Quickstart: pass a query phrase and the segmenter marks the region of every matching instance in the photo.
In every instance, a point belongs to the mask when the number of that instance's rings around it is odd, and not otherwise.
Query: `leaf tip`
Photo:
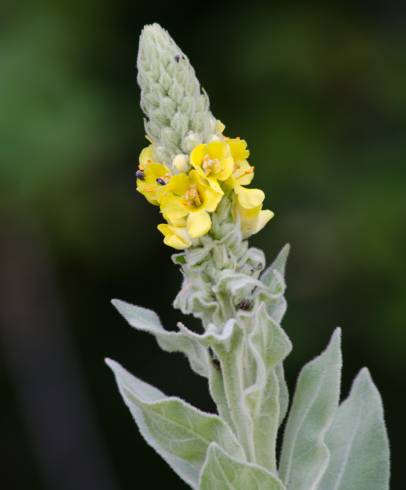
[[[288,256],[290,252],[291,248],[291,247],[290,243],[286,243],[282,249],[281,251],[284,255]]]
[[[115,298],[114,298],[110,300],[111,304],[120,312],[120,308],[122,308],[123,304],[126,304],[123,301]]]
[[[340,327],[336,327],[334,330],[326,349],[326,353],[328,351],[337,351],[341,352],[342,331]]]
[[[107,357],[104,360],[105,364],[114,372],[116,367],[118,364],[113,360]]]
[[[331,338],[330,344],[333,345],[338,344],[336,345],[341,346],[342,336],[342,331],[341,327],[336,327]]]
[[[366,367],[362,367],[356,376],[353,382],[353,388],[359,389],[359,388],[363,386],[365,387],[367,386],[380,400],[380,396],[379,391],[376,386],[372,378],[372,376],[368,368]]]
[[[357,376],[357,377],[364,378],[370,378],[368,379],[372,380],[372,377],[370,372],[368,368],[366,367],[362,367],[359,372]]]

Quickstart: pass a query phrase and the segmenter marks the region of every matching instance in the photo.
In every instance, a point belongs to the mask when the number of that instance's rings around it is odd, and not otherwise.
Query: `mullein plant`
[[[254,176],[246,141],[224,135],[224,125],[212,115],[207,94],[202,88],[188,59],[164,29],[155,24],[144,27],[141,35],[138,58],[138,78],[148,146],[141,151],[137,173],[137,190],[153,205],[159,208],[164,222],[158,226],[165,244],[177,250],[172,259],[184,275],[182,286],[174,302],[176,308],[201,320],[202,328],[199,334],[179,322],[176,331],[164,329],[156,312],[118,300],[112,303],[133,328],[153,335],[163,351],[184,353],[194,373],[207,378],[210,394],[217,407],[217,414],[205,413],[177,397],[169,396],[132,375],[111,359],[106,361],[114,374],[121,394],[144,438],[188,486],[194,489],[213,490],[233,489],[238,490],[384,490],[389,488],[389,447],[381,399],[367,368],[362,369],[355,379],[348,397],[340,404],[340,385],[342,362],[339,328],[335,331],[325,351],[304,366],[299,376],[291,404],[282,366],[293,345],[280,325],[286,309],[284,273],[289,247],[285,246],[271,265],[266,268],[264,252],[248,245],[248,238],[262,229],[274,215],[263,207],[265,192],[250,186]],[[283,437],[277,445],[278,433],[284,421]]]

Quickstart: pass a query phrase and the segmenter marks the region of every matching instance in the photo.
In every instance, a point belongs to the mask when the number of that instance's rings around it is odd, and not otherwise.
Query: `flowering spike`
[[[271,211],[262,209],[265,194],[261,190],[246,188],[254,178],[254,167],[248,162],[249,152],[246,141],[239,138],[230,138],[223,135],[225,125],[214,118],[210,111],[208,95],[201,87],[193,69],[187,58],[166,31],[156,23],[145,27],[141,33],[138,60],[138,81],[141,88],[141,106],[146,116],[145,127],[150,145],[141,151],[137,179],[137,189],[151,203],[158,206],[166,222],[158,227],[164,237],[164,243],[176,249],[184,249],[198,245],[204,235],[213,234],[218,239],[224,232],[224,225],[218,234],[212,231],[213,219],[221,200],[230,200],[229,216],[224,217],[223,221],[231,221],[240,229],[242,240],[260,231],[273,216]]]

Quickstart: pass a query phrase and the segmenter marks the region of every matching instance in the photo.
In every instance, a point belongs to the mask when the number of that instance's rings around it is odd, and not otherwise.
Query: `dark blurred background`
[[[139,151],[145,144],[135,66],[139,33],[144,23],[161,22],[190,57],[211,99],[213,113],[227,125],[227,135],[247,138],[256,170],[256,184],[267,192],[268,204],[277,215],[265,230],[251,241],[272,258],[287,241],[293,246],[287,276],[289,309],[283,323],[295,346],[285,365],[291,390],[300,367],[324,348],[335,325],[343,326],[344,370],[343,391],[346,396],[352,379],[361,366],[368,365],[383,396],[392,449],[394,489],[402,487],[406,313],[405,218],[406,186],[406,8],[394,2],[326,2],[320,5],[289,2],[198,2],[26,1],[2,6],[0,22],[0,379],[1,487],[5,489],[128,490],[135,488],[183,488],[183,484],[141,439],[102,359],[110,355],[146,381],[158,385],[165,393],[183,396],[202,409],[213,410],[204,381],[191,373],[183,357],[161,353],[152,338],[133,332],[114,311],[108,300],[115,296],[156,310],[170,329],[181,316],[170,307],[181,278],[155,228],[159,214],[134,190],[134,173]]]

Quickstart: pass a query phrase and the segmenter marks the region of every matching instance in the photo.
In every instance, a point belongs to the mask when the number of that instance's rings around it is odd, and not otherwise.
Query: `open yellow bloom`
[[[257,189],[247,189],[237,183],[234,189],[235,193],[235,213],[239,216],[243,237],[246,238],[260,231],[273,216],[273,212],[269,210],[262,210],[263,203],[265,196],[264,191]]]
[[[190,158],[191,165],[200,172],[202,172],[215,190],[219,190],[219,185],[217,181],[226,181],[231,176],[234,166],[234,162],[229,145],[224,141],[213,141],[207,144],[201,144],[195,147],[191,153]]]
[[[158,229],[164,236],[164,243],[169,246],[178,250],[183,250],[191,246],[191,239],[185,227],[186,226],[176,226],[168,224],[158,224]]]
[[[158,205],[161,196],[167,183],[168,183],[171,177],[171,173],[168,167],[153,160],[152,145],[150,145],[142,150],[139,159],[139,169],[137,172],[137,189],[152,205]]]
[[[201,173],[196,170],[192,170],[189,174],[179,174],[172,177],[166,187],[166,191],[161,197],[160,202],[161,212],[170,225],[178,224],[180,220],[185,219],[186,229],[191,238],[197,238],[206,234],[211,229],[211,219],[209,213],[215,211],[223,195],[222,190],[218,191],[212,188],[207,180]]]
[[[267,210],[262,210],[262,204],[256,207],[252,208],[245,208],[236,201],[235,208],[235,213],[239,216],[243,238],[247,238],[252,235],[258,233],[270,220],[274,215],[273,211]]]
[[[254,167],[249,164],[247,160],[249,156],[249,152],[246,141],[239,138],[227,138],[226,141],[230,149],[234,162],[233,172],[227,184],[233,187],[236,185],[249,185],[253,179],[254,175]]]

